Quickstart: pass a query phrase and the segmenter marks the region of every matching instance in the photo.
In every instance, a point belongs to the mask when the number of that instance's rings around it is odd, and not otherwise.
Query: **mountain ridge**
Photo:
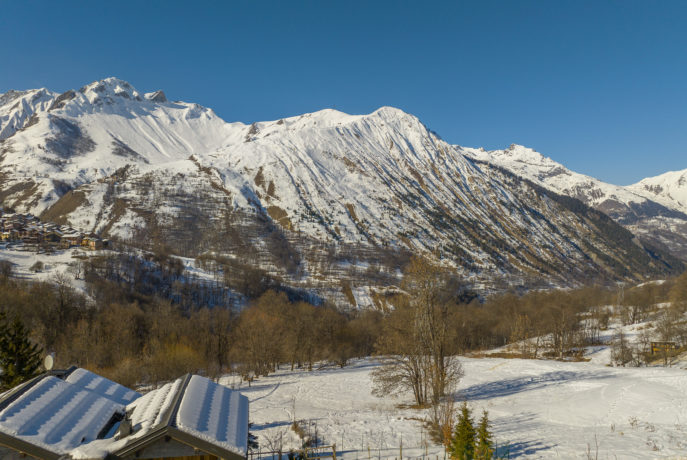
[[[333,283],[331,269],[340,274],[344,261],[334,268],[320,260],[338,252],[337,247],[355,247],[366,265],[400,250],[426,254],[458,269],[466,276],[491,282],[500,277],[515,277],[522,280],[539,276],[562,285],[596,276],[640,279],[675,269],[674,262],[629,237],[621,248],[612,233],[623,233],[596,215],[547,195],[544,184],[524,182],[478,159],[475,150],[449,145],[414,116],[392,107],[382,107],[368,115],[350,115],[330,109],[267,122],[227,123],[206,107],[184,102],[170,102],[162,92],[141,93],[128,83],[111,77],[53,97],[48,107],[38,106],[32,115],[34,120],[0,141],[0,200],[6,206],[130,242],[154,228],[188,256],[248,245],[255,252],[260,266],[289,278],[320,276]],[[213,241],[212,233],[227,234],[233,243]],[[387,266],[384,276],[393,278],[395,267]],[[231,226],[245,230],[245,236],[232,233]]]
[[[687,208],[682,202],[660,193],[665,187],[685,196],[684,203],[687,203],[687,178],[680,188],[675,186],[674,173],[667,173],[654,179],[648,178],[630,186],[620,186],[606,183],[590,176],[571,171],[563,165],[529,148],[512,144],[508,149],[491,151],[459,147],[469,156],[478,160],[499,165],[552,191],[579,199],[585,203],[605,213],[634,233],[642,236],[660,247],[664,247],[682,258],[687,260]],[[659,189],[651,187],[654,181],[664,182]]]

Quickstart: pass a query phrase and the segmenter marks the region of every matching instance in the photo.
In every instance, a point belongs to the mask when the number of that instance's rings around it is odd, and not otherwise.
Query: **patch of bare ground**
[[[267,208],[267,212],[271,219],[287,230],[293,230],[293,225],[288,216],[287,212],[281,208],[277,206],[270,206]]]
[[[60,225],[68,225],[68,216],[87,201],[85,192],[76,190],[78,191],[70,191],[65,194],[54,204],[43,212],[40,216],[41,220],[54,222]]]
[[[107,223],[102,230],[102,234],[107,235],[114,224],[126,213],[127,207],[127,203],[124,199],[117,198],[114,202],[111,214]]]

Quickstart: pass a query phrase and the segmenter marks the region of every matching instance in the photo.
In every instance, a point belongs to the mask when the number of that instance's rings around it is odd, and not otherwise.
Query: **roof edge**
[[[171,438],[183,443],[199,449],[209,454],[214,455],[224,460],[234,460],[245,459],[245,456],[221,447],[192,434],[185,432],[175,427],[168,427],[168,431]]]
[[[4,446],[19,453],[46,460],[57,460],[61,458],[63,454],[59,454],[23,440],[2,432],[0,432],[0,445]]]
[[[22,383],[15,387],[9,390],[0,400],[0,411],[5,409],[25,393],[32,388],[42,380],[52,374],[47,373],[43,373],[27,381]]]
[[[161,423],[166,426],[172,426],[176,421],[176,417],[182,400],[191,379],[193,375],[188,373],[183,377],[183,381],[181,386],[175,395],[170,409],[168,411],[163,418]]]
[[[238,453],[223,448],[192,434],[183,431],[173,426],[164,425],[152,431],[128,445],[113,453],[113,456],[120,459],[135,455],[137,451],[145,448],[164,438],[168,437],[196,449],[225,460],[244,460],[246,457]]]

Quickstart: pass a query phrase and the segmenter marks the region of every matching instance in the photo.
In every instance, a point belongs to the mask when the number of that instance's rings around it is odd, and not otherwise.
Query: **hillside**
[[[48,100],[31,106],[10,124],[0,125],[0,199],[5,207],[130,243],[190,257],[223,255],[266,270],[292,284],[327,290],[352,304],[370,304],[376,295],[372,287],[393,284],[406,255],[421,252],[457,268],[477,286],[553,284],[570,285],[590,280],[641,279],[681,270],[681,264],[578,201],[567,201],[534,181],[524,181],[502,168],[475,162],[472,153],[446,143],[413,116],[387,106],[367,115],[350,115],[330,110],[250,125],[225,122],[210,109],[189,103],[169,101],[162,91],[142,94],[126,82],[110,78],[58,95],[42,89],[33,92]],[[353,296],[343,296],[341,280],[347,283]],[[8,119],[9,103],[3,105],[0,120]]]
[[[665,206],[687,212],[687,169],[680,171],[671,171],[655,177],[646,178],[635,184],[628,187],[639,194],[664,204]]]
[[[588,205],[606,214],[635,234],[656,246],[665,248],[673,254],[687,260],[687,181],[685,171],[668,173],[654,178],[647,178],[637,184],[625,187],[606,183],[592,177],[577,173],[532,149],[517,145],[511,145],[508,149],[489,151],[477,149],[458,147],[466,156],[496,165],[554,192],[577,199]]]

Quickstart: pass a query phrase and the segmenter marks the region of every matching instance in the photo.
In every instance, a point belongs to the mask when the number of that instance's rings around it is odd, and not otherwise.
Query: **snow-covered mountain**
[[[38,111],[44,111],[51,106],[57,95],[45,89],[21,91],[8,91],[0,96],[0,140],[11,136],[18,130],[30,124],[31,117]]]
[[[671,208],[687,213],[687,169],[680,171],[671,171],[658,176],[643,179],[639,182],[628,187],[637,193]]]
[[[625,187],[606,183],[592,177],[575,172],[532,149],[518,145],[511,145],[508,149],[489,151],[455,146],[468,156],[482,162],[488,162],[506,169],[539,185],[560,194],[578,199],[588,205],[605,213],[634,233],[669,249],[683,258],[687,258],[687,171],[668,173],[655,178],[645,179],[637,184]]]
[[[357,260],[364,266],[386,265],[401,252],[423,252],[461,269],[464,273],[492,281],[505,276],[542,277],[560,283],[570,283],[591,277],[641,278],[676,269],[676,262],[646,245],[602,214],[542,189],[543,181],[527,182],[491,163],[477,162],[477,151],[449,145],[426,128],[416,117],[387,106],[367,115],[350,115],[331,110],[249,125],[225,122],[210,109],[194,104],[168,101],[163,92],[141,94],[125,81],[110,78],[58,95],[44,89],[20,94],[42,94],[46,101],[27,106],[0,142],[0,198],[4,205],[72,226],[142,243],[154,238],[165,242],[173,251],[193,256],[209,251],[253,257],[260,266],[330,283]],[[0,120],[10,119],[11,103],[4,103],[0,112]],[[372,275],[367,273],[356,278],[362,283]],[[18,99],[7,92],[0,100]]]

